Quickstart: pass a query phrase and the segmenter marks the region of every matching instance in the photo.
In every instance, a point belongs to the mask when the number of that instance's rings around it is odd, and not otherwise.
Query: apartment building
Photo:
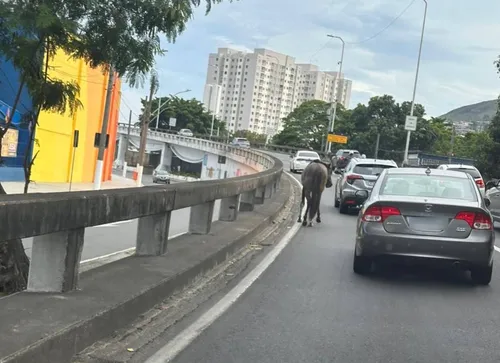
[[[217,53],[209,54],[206,82],[203,102],[208,109],[216,114],[218,118],[226,122],[229,131],[248,130],[262,134],[274,135],[282,129],[282,119],[302,103],[314,99],[332,102],[336,100],[347,108],[350,101],[352,82],[336,72],[324,72],[319,70],[317,66],[310,64],[301,64],[296,62],[294,57],[264,49],[255,49],[253,53],[249,53],[227,48],[219,48]]]

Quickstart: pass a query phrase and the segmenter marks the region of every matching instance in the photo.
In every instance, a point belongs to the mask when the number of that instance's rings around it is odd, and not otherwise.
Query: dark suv
[[[347,149],[341,149],[337,151],[337,152],[332,158],[332,165],[334,168],[341,169],[345,169],[351,158],[349,157],[350,153],[353,153],[352,158],[360,158],[360,154],[359,151],[355,150]]]

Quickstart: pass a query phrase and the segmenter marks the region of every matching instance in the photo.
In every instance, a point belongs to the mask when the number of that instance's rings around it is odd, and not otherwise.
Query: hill
[[[461,107],[453,110],[441,116],[453,122],[460,121],[490,121],[496,113],[498,101],[495,99]]]

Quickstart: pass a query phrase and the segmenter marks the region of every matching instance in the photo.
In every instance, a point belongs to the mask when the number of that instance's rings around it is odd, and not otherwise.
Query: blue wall
[[[2,154],[2,162],[0,165],[0,182],[5,181],[24,181],[24,173],[23,166],[24,156],[29,137],[29,132],[26,125],[19,125],[23,114],[32,110],[32,101],[25,87],[24,88],[19,102],[16,109],[17,110],[13,116],[13,127],[19,131],[18,138],[17,157],[7,157]],[[5,120],[5,113],[9,111],[14,102],[19,84],[19,75],[17,71],[10,62],[6,62],[3,58],[0,57],[0,124],[4,124]]]

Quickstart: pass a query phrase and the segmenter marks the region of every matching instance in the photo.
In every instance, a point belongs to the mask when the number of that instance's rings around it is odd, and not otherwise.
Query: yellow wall
[[[73,150],[73,136],[74,130],[79,130],[79,145],[76,149],[73,172],[73,182],[93,182],[94,172],[97,156],[97,150],[94,146],[95,133],[101,131],[108,76],[99,69],[92,69],[82,60],[72,60],[61,50],[50,62],[49,77],[76,82],[80,87],[79,99],[83,106],[72,116],[46,112],[40,114],[36,135],[37,142],[34,149],[33,155],[37,154],[32,171],[32,180],[40,182],[70,182]],[[113,134],[118,122],[117,115],[111,115],[109,122],[108,133]],[[112,90],[115,96],[120,93],[120,81],[117,80]],[[110,138],[109,152],[114,154],[114,140]],[[112,107],[119,108],[119,97],[112,97],[115,103]],[[103,180],[111,180],[110,172],[103,175]],[[114,160],[113,156],[106,159]]]

